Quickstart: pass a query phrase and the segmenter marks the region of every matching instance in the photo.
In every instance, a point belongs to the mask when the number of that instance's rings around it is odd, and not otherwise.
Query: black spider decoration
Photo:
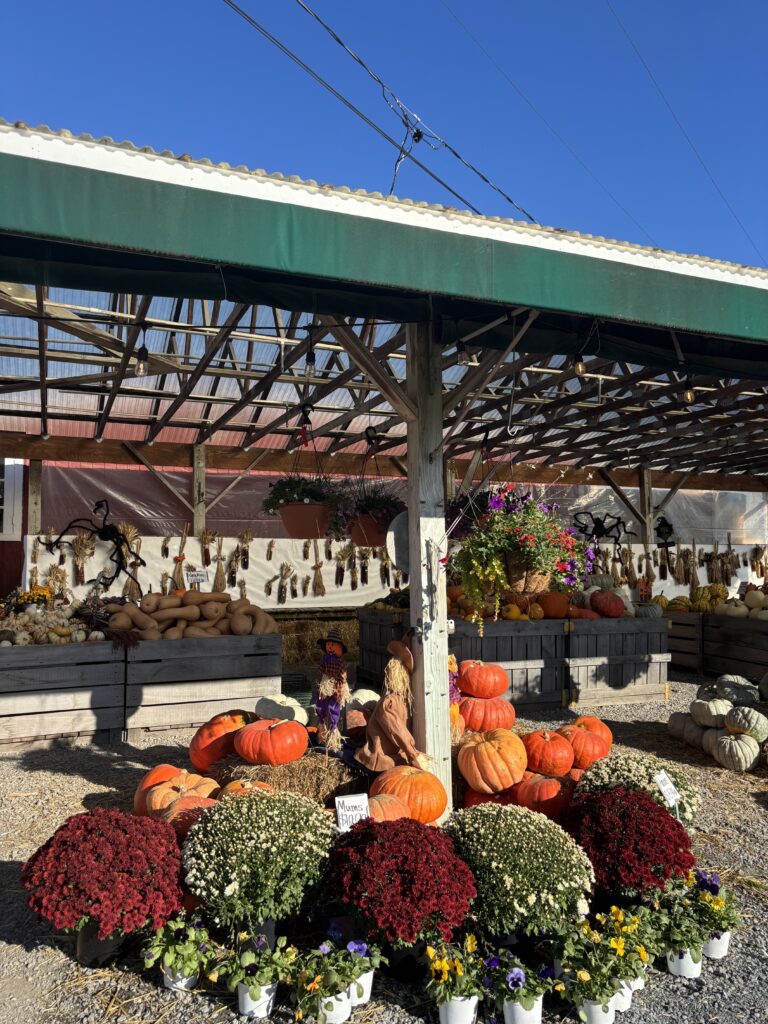
[[[634,532],[628,529],[623,519],[608,512],[598,517],[587,511],[575,513],[573,519],[574,527],[585,537],[598,543],[606,539],[611,540],[620,547],[622,536],[637,536]],[[609,524],[609,520],[614,521]]]
[[[82,517],[74,519],[64,528],[56,539],[44,545],[52,555],[56,550],[62,550],[62,545],[72,543],[61,539],[75,529],[82,530],[102,541],[113,544],[113,549],[109,554],[109,560],[115,564],[115,570],[111,575],[103,569],[95,580],[88,581],[89,584],[97,584],[107,591],[122,572],[135,581],[141,592],[137,578],[131,570],[126,557],[126,551],[132,561],[138,562],[139,566],[146,566],[146,562],[130,546],[125,536],[116,525],[107,522],[110,515],[109,504],[105,498],[94,504],[92,515],[101,514],[101,524]]]

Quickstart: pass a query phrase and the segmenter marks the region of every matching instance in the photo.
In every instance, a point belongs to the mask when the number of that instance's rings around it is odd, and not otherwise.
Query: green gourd
[[[704,728],[696,723],[693,719],[689,719],[684,728],[682,738],[685,744],[694,747],[701,748],[704,731]]]
[[[702,742],[702,749],[711,757],[715,757],[715,747],[718,740],[723,736],[730,735],[726,729],[714,728],[709,728],[704,731]]]
[[[648,603],[648,604],[635,605],[635,616],[639,619],[661,619],[663,616],[663,610],[661,606],[656,604]]]
[[[718,738],[714,748],[714,758],[723,767],[733,771],[744,772],[750,770],[758,763],[760,755],[760,746],[756,740],[750,736],[739,734],[729,735]]]
[[[736,734],[743,734],[754,738],[759,744],[768,739],[768,718],[751,707],[734,707],[727,714],[724,720],[725,726],[729,733]]]
[[[667,724],[667,730],[670,736],[677,739],[682,739],[686,723],[690,720],[690,716],[683,712],[674,712],[670,714]]]
[[[706,728],[724,728],[726,715],[733,707],[731,702],[721,698],[708,701],[697,699],[691,702],[689,709],[693,720],[699,725]]]
[[[614,586],[614,582],[612,576],[609,574],[593,574],[588,578],[592,587],[596,587],[602,590],[611,590]]]

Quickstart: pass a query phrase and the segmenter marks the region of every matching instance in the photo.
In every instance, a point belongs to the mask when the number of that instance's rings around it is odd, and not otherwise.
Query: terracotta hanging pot
[[[319,539],[326,536],[330,524],[331,514],[329,507],[321,503],[287,503],[280,506],[278,510],[285,530],[290,539]]]
[[[352,542],[361,547],[382,547],[386,544],[387,526],[383,526],[377,518],[370,514],[359,515],[352,525],[350,535]]]

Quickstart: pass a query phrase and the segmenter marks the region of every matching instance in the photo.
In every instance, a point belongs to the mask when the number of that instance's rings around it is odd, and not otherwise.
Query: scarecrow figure
[[[386,650],[393,656],[385,667],[382,697],[375,707],[367,724],[365,744],[354,754],[356,762],[372,772],[379,773],[400,765],[421,767],[419,752],[409,728],[412,700],[410,677],[414,667],[413,656],[407,645],[399,641],[391,641]]]
[[[347,650],[337,627],[332,627],[328,632],[328,636],[317,641],[323,653],[319,666],[320,676],[317,689],[317,698],[315,706],[319,723],[318,730],[318,737],[327,750],[338,751],[342,746],[341,732],[339,727],[343,708],[351,698],[347,680],[347,667],[343,657]]]

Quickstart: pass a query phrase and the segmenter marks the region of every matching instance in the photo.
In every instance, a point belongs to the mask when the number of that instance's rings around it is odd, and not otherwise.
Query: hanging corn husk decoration
[[[136,603],[141,600],[141,589],[137,579],[137,573],[142,564],[140,557],[141,543],[141,538],[137,538],[132,546],[135,553],[135,557],[129,564],[132,575],[126,577],[122,592],[123,596]]]
[[[172,535],[165,535],[161,543],[161,557],[165,559],[170,558],[170,543],[172,539]]]
[[[379,548],[380,564],[379,569],[380,581],[382,585],[388,588],[391,586],[391,561],[386,548]]]
[[[325,595],[326,591],[322,574],[322,569],[325,563],[319,559],[319,546],[317,540],[313,540],[312,543],[314,558],[312,584],[312,593],[313,597],[321,597]]]
[[[698,551],[697,562],[699,568],[703,568],[705,566],[706,556],[703,548]]]
[[[56,565],[50,565],[45,575],[46,584],[50,589],[54,597],[62,597],[69,581],[66,570],[60,566]]]
[[[161,581],[160,586],[162,596],[167,596],[170,590],[171,578],[170,574],[165,570],[161,575]]]
[[[688,556],[689,552],[685,549],[678,549],[675,561],[674,574],[673,579],[676,584],[682,586],[686,584],[687,575],[686,564],[688,560]]]
[[[302,579],[301,590],[303,599],[307,597],[309,593],[309,590],[312,578],[310,575],[305,575]]]
[[[719,553],[719,542],[715,539],[710,559],[708,561],[708,582],[712,584],[718,584],[723,582],[722,563],[721,557]],[[709,578],[711,572],[711,580]]]
[[[349,552],[347,562],[347,566],[350,576],[350,586],[353,591],[357,590],[359,582],[359,576],[357,554],[357,548],[352,542],[349,546]]]
[[[325,543],[325,560],[330,561],[333,557],[333,546],[331,538],[326,538]]]
[[[358,552],[358,556],[360,568],[360,582],[362,586],[367,586],[369,579],[369,562],[371,554],[370,549],[366,548],[361,548]]]
[[[727,574],[724,573],[724,579],[727,575],[727,583],[730,584],[734,577],[737,577],[740,564],[739,554],[733,549],[731,534],[729,531],[727,537],[727,548],[726,552],[727,562]]]
[[[240,544],[240,565],[243,571],[247,571],[249,567],[250,554],[249,553],[249,547],[253,539],[252,531],[246,530],[239,536]]]
[[[216,532],[211,530],[204,530],[201,534],[200,539],[203,567],[208,568],[211,564],[211,554],[210,547],[216,538]]]
[[[224,566],[226,561],[223,551],[224,541],[224,537],[218,537],[216,542],[217,544],[217,552],[215,557],[216,567],[212,589],[213,593],[224,593],[226,590],[226,575]]]
[[[698,570],[698,563],[695,536],[692,540],[692,545],[690,562],[689,585],[690,583],[691,594],[700,587],[700,580]]]
[[[336,587],[338,588],[342,587],[344,583],[345,565],[345,561],[337,554],[335,561],[336,565],[334,582]]]
[[[85,565],[86,561],[95,554],[95,542],[91,533],[84,531],[78,531],[75,535],[72,542],[73,558],[73,586],[84,586],[86,582]]]
[[[29,585],[30,589],[34,589],[35,587],[39,586],[39,569],[37,565],[32,565],[29,576]]]
[[[302,557],[305,561],[309,559],[310,553],[311,541],[307,540],[303,544],[302,553]]]
[[[658,549],[654,549],[651,556],[653,568],[657,568],[659,565],[659,554]]]
[[[247,598],[247,584],[245,578],[241,577],[238,581],[238,587],[241,599]]]
[[[180,590],[186,589],[184,574],[185,548],[188,535],[188,525],[184,525],[179,541],[178,553],[174,558],[174,567],[172,577],[173,589]]]
[[[645,552],[645,568],[643,578],[650,587],[657,579],[657,575],[654,566],[654,561],[650,550],[646,549]]]
[[[268,542],[266,550],[266,560],[271,561],[273,556],[275,545],[275,540],[273,539]]]
[[[35,537],[32,545],[31,552],[30,560],[32,565],[36,565],[38,564],[41,541],[40,537]]]
[[[290,595],[292,599],[298,599],[298,576],[295,570],[291,576],[289,581],[290,585]]]
[[[403,575],[400,569],[395,568],[394,575],[394,586],[397,590],[401,589],[401,585],[403,580]]]
[[[227,568],[227,584],[228,588],[235,588],[237,584],[237,576],[240,563],[240,547],[238,545],[230,558]]]
[[[294,572],[292,566],[288,563],[282,563],[280,571],[277,596],[277,603],[281,605],[286,603],[288,591],[288,582]]]
[[[272,596],[274,583],[280,578],[278,573],[267,580],[266,581],[264,587],[265,594],[268,598]]]
[[[668,580],[669,566],[668,549],[661,548],[658,552],[658,556],[659,578],[663,581]]]
[[[622,571],[621,562],[618,553],[617,545],[614,545],[613,550],[613,554],[611,562],[611,575],[615,586],[618,587],[622,584]]]
[[[623,575],[629,588],[634,589],[637,587],[638,581],[634,566],[634,558],[632,549],[628,546],[622,551]],[[648,552],[646,552],[646,560],[648,557]]]

